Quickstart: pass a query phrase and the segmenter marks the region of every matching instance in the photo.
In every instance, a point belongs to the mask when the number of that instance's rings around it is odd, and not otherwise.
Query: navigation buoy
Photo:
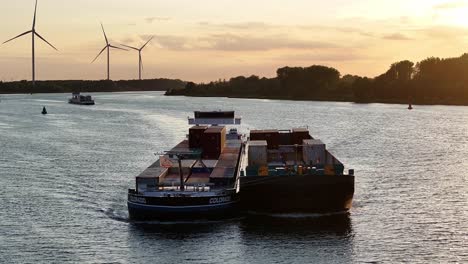
[[[44,115],[47,114],[47,111],[44,105],[42,112],[40,112]]]

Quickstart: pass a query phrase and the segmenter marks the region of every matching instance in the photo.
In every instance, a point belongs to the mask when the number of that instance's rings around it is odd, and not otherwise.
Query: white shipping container
[[[305,163],[305,164],[310,165],[325,164],[326,160],[326,146],[321,140],[315,139],[306,139],[308,140],[303,140],[303,159]]]
[[[249,141],[248,148],[248,165],[251,166],[267,166],[267,141],[265,140],[260,140],[256,141]]]

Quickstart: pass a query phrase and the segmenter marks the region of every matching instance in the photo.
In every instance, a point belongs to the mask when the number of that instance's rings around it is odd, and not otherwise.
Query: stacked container
[[[293,128],[292,131],[291,143],[294,144],[300,145],[303,144],[303,140],[310,139],[311,139],[311,137],[307,128]]]
[[[206,126],[194,126],[189,129],[189,148],[201,148],[201,140],[205,131],[208,127]]]
[[[259,167],[267,166],[268,165],[267,156],[267,141],[265,140],[257,140],[253,141],[249,141],[248,154],[248,165],[254,167],[254,166]]]
[[[218,126],[211,126],[205,130],[201,138],[201,147],[203,150],[203,155],[202,155],[204,159],[218,159],[220,155],[224,148],[226,139],[226,128]]]
[[[322,165],[326,163],[326,147],[324,143],[320,140],[316,139],[305,139],[307,140],[303,140],[303,150],[302,148],[304,162],[308,165]]]
[[[250,133],[250,140],[254,141],[261,140],[266,140],[267,142],[267,148],[270,149],[278,149],[279,144],[280,140],[280,135],[278,130],[251,130]]]

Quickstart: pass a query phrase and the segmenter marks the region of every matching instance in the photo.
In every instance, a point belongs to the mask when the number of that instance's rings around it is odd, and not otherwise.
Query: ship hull
[[[193,197],[150,197],[129,193],[127,202],[130,219],[135,220],[176,220],[219,219],[230,218],[236,216],[239,206],[239,198],[237,194],[233,194],[221,196]]]
[[[95,103],[93,102],[77,102],[69,101],[70,104],[85,105],[95,105]]]
[[[294,176],[246,176],[240,177],[240,188],[242,195],[240,206],[242,211],[273,214],[290,214],[331,213],[348,211],[351,207],[354,193],[354,176],[342,175],[330,176],[292,175]]]

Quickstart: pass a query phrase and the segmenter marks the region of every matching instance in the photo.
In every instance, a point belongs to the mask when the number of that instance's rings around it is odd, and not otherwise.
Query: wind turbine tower
[[[101,24],[101,25],[104,36],[106,42],[106,46],[105,46],[91,63],[92,63],[97,60],[97,59],[107,48],[107,80],[110,80],[110,48],[118,49],[127,51],[128,50],[119,47],[113,46],[115,45],[110,44],[107,37],[102,23]]]
[[[139,48],[134,47],[122,44],[121,45],[134,50],[138,51],[139,55],[139,80],[143,79],[142,78],[142,74],[143,66],[141,53],[142,51],[146,46],[153,38],[152,36],[144,45]]]
[[[37,4],[37,0],[36,0],[35,5],[33,21],[32,29],[17,36],[2,43],[4,44],[22,36],[26,35],[30,33],[31,33],[32,37],[32,82],[34,88],[35,86],[35,39],[36,35],[38,37],[54,49],[57,50],[56,48],[45,39],[38,33],[37,32],[35,28],[36,22]]]

